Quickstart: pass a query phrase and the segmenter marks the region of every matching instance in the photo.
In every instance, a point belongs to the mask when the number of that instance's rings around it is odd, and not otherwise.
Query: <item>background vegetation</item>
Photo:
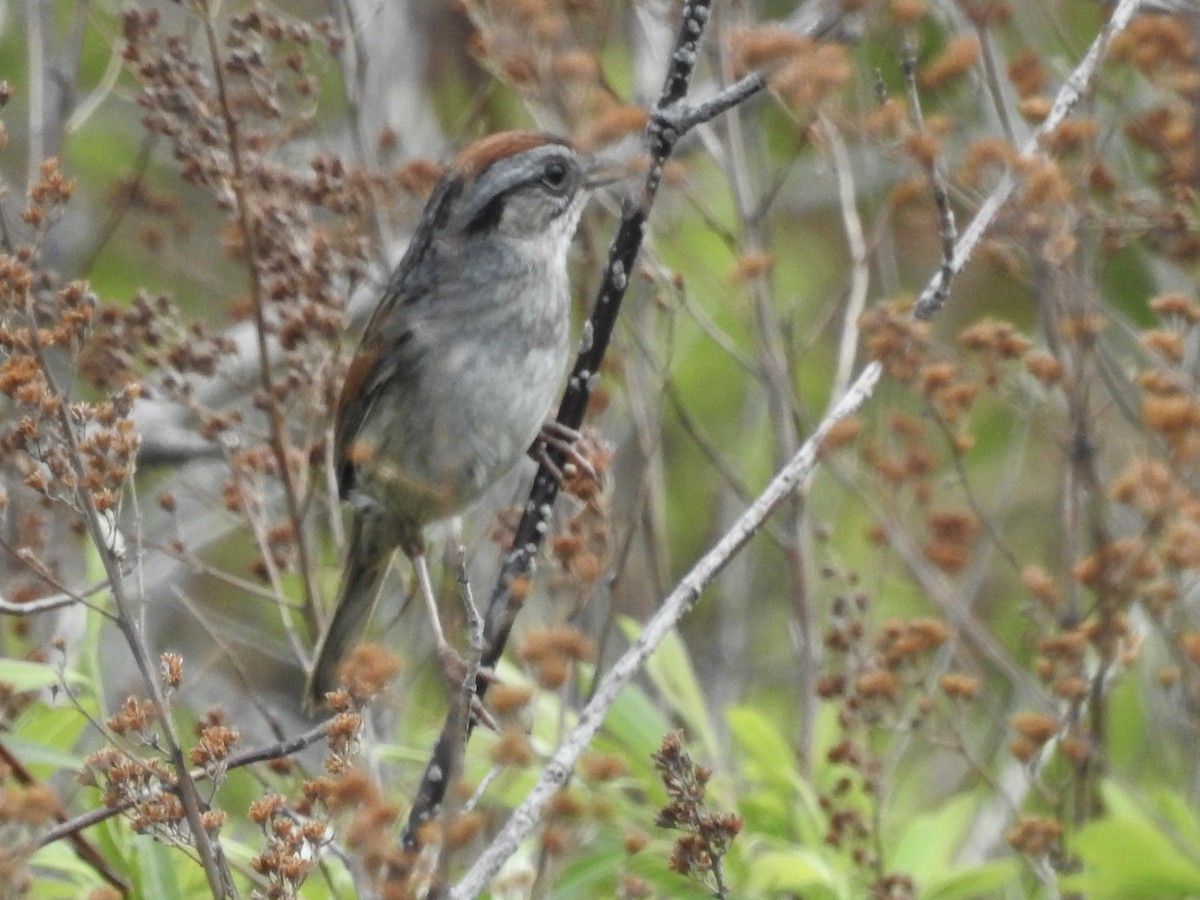
[[[457,882],[533,785],[598,683],[691,564],[721,537],[871,359],[886,373],[864,406],[824,438],[819,465],[718,575],[613,706],[572,774],[492,884],[491,897],[1200,897],[1200,593],[1200,435],[1197,187],[1200,183],[1200,13],[1193,2],[1154,2],[1109,44],[1099,67],[1080,67],[1113,8],[1090,0],[904,0],[714,3],[690,95],[700,100],[750,71],[766,72],[768,90],[694,130],[671,158],[588,417],[588,453],[602,477],[566,485],[488,703],[498,730],[475,729],[443,811],[417,832],[420,854],[398,841],[452,697],[431,666],[428,624],[403,608],[407,566],[397,568],[335,714],[321,722],[300,713],[302,674],[336,586],[344,526],[329,467],[330,410],[358,331],[449,153],[490,130],[532,126],[560,132],[630,176],[593,200],[572,260],[578,323],[588,315],[620,204],[645,171],[642,131],[661,87],[681,10],[666,0],[463,0],[459,2],[30,2],[0,6],[0,466],[0,896],[411,896]],[[477,601],[486,602],[532,470],[523,468],[466,518],[467,573]],[[1011,177],[1015,186],[930,322],[911,317],[912,302],[950,261],[957,232]],[[455,545],[447,540],[444,614],[466,649]],[[1069,119],[1028,144],[1070,78],[1087,91]]]

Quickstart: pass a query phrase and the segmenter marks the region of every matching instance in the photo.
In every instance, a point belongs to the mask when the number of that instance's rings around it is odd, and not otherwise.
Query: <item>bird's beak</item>
[[[622,176],[616,166],[600,164],[598,163],[589,168],[585,173],[583,187],[588,190],[593,190],[613,184],[621,180]]]

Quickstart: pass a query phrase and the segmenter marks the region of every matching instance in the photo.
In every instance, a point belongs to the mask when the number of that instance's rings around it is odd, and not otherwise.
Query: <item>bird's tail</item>
[[[358,639],[373,609],[395,548],[395,542],[388,541],[383,529],[368,516],[355,516],[349,546],[333,617],[314,650],[314,661],[303,696],[305,708],[310,711],[317,709],[325,700],[325,695],[336,688],[338,666],[345,655]]]

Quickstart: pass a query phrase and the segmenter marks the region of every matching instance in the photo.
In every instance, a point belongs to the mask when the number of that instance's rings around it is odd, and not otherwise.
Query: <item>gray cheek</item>
[[[481,492],[487,488],[491,482],[491,469],[481,462],[477,461],[472,465],[470,476],[473,485],[474,491]]]
[[[540,234],[559,214],[558,206],[551,200],[545,197],[528,193],[518,193],[507,198],[497,230],[501,233],[517,238],[527,238],[536,234],[543,240],[547,236]]]

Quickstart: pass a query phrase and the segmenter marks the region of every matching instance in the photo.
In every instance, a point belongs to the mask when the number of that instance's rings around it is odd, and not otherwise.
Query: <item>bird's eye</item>
[[[542,179],[543,184],[552,190],[559,191],[566,187],[568,180],[568,168],[562,161],[550,161],[544,167]]]

